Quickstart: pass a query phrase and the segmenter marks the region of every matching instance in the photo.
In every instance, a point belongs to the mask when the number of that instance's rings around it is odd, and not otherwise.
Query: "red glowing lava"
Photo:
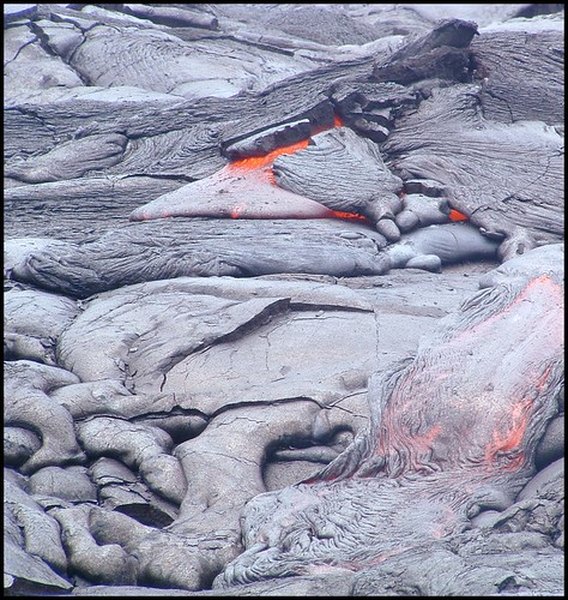
[[[279,156],[294,153],[307,147],[309,143],[309,138],[289,145],[276,149],[263,156],[248,157],[231,162],[229,166],[234,169],[255,170],[267,166],[272,166],[275,159]]]
[[[485,451],[484,459],[487,464],[491,465],[497,462],[502,455],[506,453],[510,454],[521,448],[521,443],[527,427],[528,422],[528,418],[527,414],[532,404],[531,399],[525,399],[513,405],[511,409],[511,420],[505,431],[495,430],[491,442],[486,446]],[[500,465],[501,469],[509,471],[516,471],[522,464],[525,457],[523,452],[519,452],[516,456],[511,457],[506,465]]]
[[[342,119],[338,115],[334,115],[334,127],[343,127],[344,125],[344,123]]]
[[[230,213],[230,217],[233,219],[236,219],[241,217],[242,212],[246,209],[246,204],[245,206],[244,202],[233,207]]]
[[[353,213],[340,211],[332,211],[333,218],[345,219],[350,220],[354,220],[367,221],[366,217],[357,213]]]
[[[275,160],[280,156],[294,153],[307,148],[310,142],[310,137],[295,143],[275,149],[263,156],[255,156],[236,160],[227,165],[227,170],[234,173],[243,172],[249,173],[255,171],[259,177],[266,180],[273,185],[277,185],[272,167]],[[355,213],[339,211],[330,211],[329,217],[334,218],[352,220],[367,221],[365,216]],[[230,215],[232,219],[240,218],[247,205],[243,203],[237,206],[231,211]],[[332,127],[330,128],[341,127],[345,124],[339,116],[335,115]],[[313,134],[323,132],[329,128],[321,127],[315,130]]]
[[[455,209],[451,209],[448,216],[450,220],[455,222],[466,221],[468,220],[468,217],[459,211]]]
[[[410,454],[410,463],[413,469],[418,470],[420,469],[420,462],[417,457],[430,451],[434,442],[438,437],[442,430],[442,426],[438,424],[431,427],[428,431],[421,435],[417,434],[411,437],[409,436],[406,441],[408,445],[417,451]]]

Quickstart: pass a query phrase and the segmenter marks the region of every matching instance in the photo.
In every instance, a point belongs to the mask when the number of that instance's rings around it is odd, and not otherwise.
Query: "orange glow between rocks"
[[[267,166],[271,166],[276,158],[282,155],[291,154],[306,148],[309,143],[309,139],[305,139],[293,144],[276,149],[263,156],[255,156],[237,160],[230,163],[230,167],[235,169],[254,170]]]
[[[333,217],[341,219],[354,220],[367,221],[367,218],[365,216],[355,213],[346,212],[340,211],[332,211]]]
[[[448,216],[450,220],[455,222],[466,221],[468,220],[468,217],[459,211],[454,209],[451,209]]]
[[[277,185],[272,166],[276,158],[283,155],[292,154],[308,147],[311,138],[308,138],[295,143],[275,149],[263,156],[254,156],[236,160],[227,165],[227,170],[235,172],[244,171],[246,172],[257,171],[259,176],[267,180],[271,185]],[[331,217],[341,219],[352,220],[367,221],[366,217],[360,214],[340,211],[331,211]],[[234,219],[240,218],[242,213],[246,207],[244,203],[235,207],[230,213],[230,217]],[[332,128],[344,126],[343,120],[335,114]],[[324,127],[320,127],[314,133],[319,133],[327,129]]]
[[[242,212],[245,210],[246,206],[245,204],[239,204],[232,209],[230,213],[230,218],[235,219],[240,218]]]
[[[334,115],[334,127],[343,127],[344,125],[344,123],[342,119],[338,115]]]

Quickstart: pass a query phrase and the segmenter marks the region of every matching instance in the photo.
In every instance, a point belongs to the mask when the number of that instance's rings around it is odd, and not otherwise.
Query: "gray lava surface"
[[[13,4],[4,6],[4,585],[5,595],[154,596],[562,596],[564,592],[564,4]]]

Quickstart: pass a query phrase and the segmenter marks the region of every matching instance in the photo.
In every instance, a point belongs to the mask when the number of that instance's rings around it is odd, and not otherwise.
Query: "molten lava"
[[[518,454],[509,459],[506,465],[499,465],[502,470],[516,471],[521,466],[525,456],[521,450],[521,443],[527,427],[528,421],[527,414],[532,405],[531,399],[526,399],[514,404],[511,409],[511,420],[505,431],[494,431],[493,438],[486,448],[484,459],[486,463],[490,464],[498,462],[500,457],[508,453],[512,453],[517,450]]]
[[[343,127],[344,125],[344,123],[342,119],[338,115],[334,115],[334,127]]]
[[[232,208],[230,215],[231,218],[234,219],[240,218],[243,211],[245,210],[246,206],[243,204],[239,204]]]
[[[295,143],[275,149],[263,156],[248,157],[231,162],[226,168],[236,174],[246,172],[256,171],[258,176],[266,180],[273,185],[277,185],[272,167],[275,160],[280,156],[294,153],[307,148],[310,142],[310,137]],[[329,216],[333,218],[352,220],[368,221],[365,216],[355,213],[339,211],[330,211]],[[231,218],[240,218],[245,208],[245,203],[233,208],[230,214]],[[339,116],[335,115],[332,127],[341,127],[345,124]],[[315,129],[314,134],[323,132],[327,129],[325,126]]]
[[[448,216],[450,220],[455,222],[466,221],[468,220],[468,217],[459,211],[454,209],[451,209]]]
[[[263,156],[253,157],[248,157],[231,162],[229,166],[235,169],[253,170],[272,165],[275,159],[279,156],[293,153],[306,148],[309,144],[309,138],[289,145],[276,149]]]
[[[310,142],[310,138],[282,147],[273,150],[263,156],[253,156],[233,161],[225,168],[234,174],[256,172],[257,175],[272,185],[277,185],[272,167],[275,160],[280,156],[294,153],[307,148]],[[357,213],[338,211],[331,211],[329,217],[348,220],[368,221],[366,217]],[[451,209],[448,216],[450,220],[456,222],[467,221],[468,217],[456,209]],[[246,206],[244,203],[235,207],[230,214],[231,218],[240,218],[245,210]],[[333,127],[344,127],[344,122],[338,115],[334,115]],[[328,129],[325,126],[314,129],[313,134],[320,133]]]
[[[332,211],[333,218],[345,219],[350,220],[355,220],[365,221],[369,220],[364,216],[357,213],[346,212],[340,211]]]

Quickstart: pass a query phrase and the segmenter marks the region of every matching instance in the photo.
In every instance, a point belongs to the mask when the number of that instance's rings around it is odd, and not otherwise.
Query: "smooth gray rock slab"
[[[37,4],[10,4],[8,3],[3,5],[3,9],[4,21],[5,24],[14,21],[24,18],[29,18],[35,15],[37,11]]]
[[[12,277],[17,280],[31,282],[40,287],[77,297],[84,298],[95,293],[134,283],[183,276],[248,276],[279,272],[322,273],[337,275],[380,274],[389,266],[379,253],[385,242],[381,235],[367,227],[334,219],[311,220],[308,229],[302,220],[245,220],[162,219],[153,222],[132,224],[81,244],[68,244],[69,252],[53,254],[49,246],[41,252],[32,253],[12,269]]]
[[[389,259],[391,268],[419,268],[435,272],[440,272],[443,264],[458,263],[465,260],[483,259],[487,260],[496,259],[498,248],[498,243],[480,233],[479,229],[467,223],[446,223],[438,225],[431,225],[414,230],[402,236],[400,240],[387,248],[385,252]]]
[[[4,100],[6,106],[18,106],[32,99],[36,95],[47,88],[71,88],[83,86],[83,82],[74,70],[65,63],[62,59],[47,52],[26,26],[9,28],[5,33],[5,38],[9,54],[14,47],[17,49],[12,60],[7,62],[4,69],[4,81],[6,92]]]
[[[171,192],[161,195],[154,200],[135,209],[128,217],[133,221],[144,221],[158,218],[173,217],[203,217],[259,219],[304,219],[333,218],[333,212],[320,203],[298,194],[277,187],[271,182],[272,174],[269,166],[249,169],[245,166],[250,157],[228,166],[210,176],[188,184]]]
[[[45,496],[54,496],[72,502],[97,502],[97,490],[95,486],[88,476],[86,467],[76,466],[72,466],[64,468],[53,466],[43,468],[31,475],[28,483],[31,494]]]

